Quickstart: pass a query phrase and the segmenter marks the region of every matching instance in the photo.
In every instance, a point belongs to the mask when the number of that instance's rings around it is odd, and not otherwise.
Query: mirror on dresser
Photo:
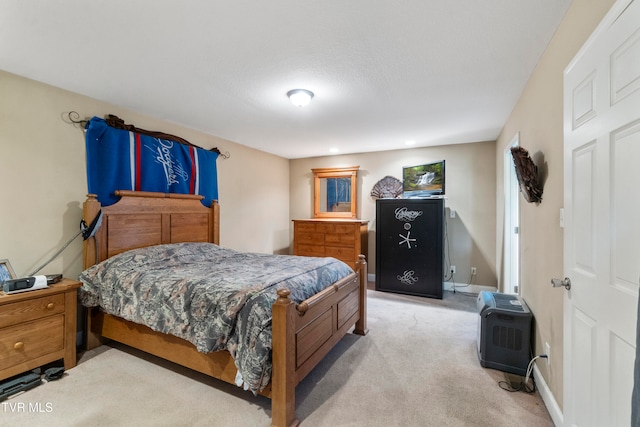
[[[323,257],[328,255],[346,263],[355,270],[359,255],[368,255],[368,221],[357,219],[357,174],[359,166],[338,168],[320,168],[312,169],[314,176],[314,217],[310,219],[294,219],[294,246],[293,251],[295,255]]]
[[[314,176],[314,218],[349,218],[353,219],[357,218],[357,172],[360,166],[352,166],[350,167],[328,168],[316,168],[312,169]]]

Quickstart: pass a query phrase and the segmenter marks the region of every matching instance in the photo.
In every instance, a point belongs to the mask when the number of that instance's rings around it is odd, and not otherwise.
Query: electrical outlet
[[[548,342],[545,342],[545,353],[547,356],[546,361],[548,367],[550,364],[550,346]]]
[[[456,272],[456,266],[454,265],[453,264],[450,268],[450,273],[455,274]]]
[[[471,267],[471,275],[476,275],[477,271],[476,267]]]

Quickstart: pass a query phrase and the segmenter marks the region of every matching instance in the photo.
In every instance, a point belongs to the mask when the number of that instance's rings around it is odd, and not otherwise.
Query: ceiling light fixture
[[[293,104],[299,107],[306,106],[310,102],[314,95],[311,91],[304,89],[294,89],[287,92],[287,95]]]

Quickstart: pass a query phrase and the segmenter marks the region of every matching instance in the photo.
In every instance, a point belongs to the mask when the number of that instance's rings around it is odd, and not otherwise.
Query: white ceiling
[[[1,0],[0,9],[0,69],[288,158],[324,156],[335,146],[341,154],[405,148],[404,141],[415,140],[415,147],[495,140],[540,57],[570,4],[570,0],[235,0]],[[294,107],[286,97],[287,90],[304,87],[316,93],[308,107]]]

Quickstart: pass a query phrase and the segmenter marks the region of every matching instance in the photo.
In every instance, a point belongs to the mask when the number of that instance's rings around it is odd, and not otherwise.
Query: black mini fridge
[[[436,298],[442,298],[444,273],[443,259],[444,237],[444,198],[426,198],[424,199],[377,199],[376,204],[376,269],[375,284],[376,290]]]

